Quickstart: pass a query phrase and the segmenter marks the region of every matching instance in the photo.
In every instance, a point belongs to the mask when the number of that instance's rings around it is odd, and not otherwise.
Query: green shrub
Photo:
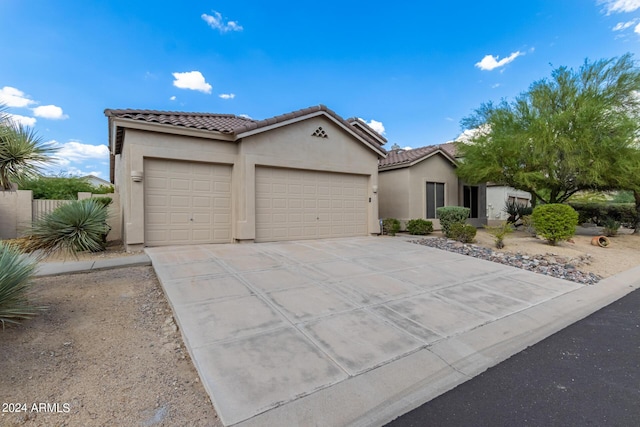
[[[636,222],[637,211],[634,203],[584,203],[572,202],[568,204],[577,211],[579,215],[579,223],[592,223],[599,226],[604,226],[607,219],[617,221],[626,227],[633,228]]]
[[[423,219],[413,219],[406,222],[406,227],[407,231],[412,235],[425,235],[429,234],[433,232],[433,222]]]
[[[635,201],[634,196],[632,191],[618,191],[610,202],[615,204],[622,203],[635,203]]]
[[[444,206],[436,209],[437,218],[440,220],[441,227],[444,234],[448,236],[450,228],[453,224],[458,223],[464,224],[469,216],[471,209],[457,206]]]
[[[98,194],[113,193],[113,186],[103,186],[97,187],[85,180],[79,177],[69,176],[57,176],[55,177],[40,177],[26,181],[20,187],[20,189],[28,190],[32,190],[34,199],[55,199],[76,200],[78,192],[88,192]]]
[[[501,225],[497,226],[486,226],[485,230],[494,237],[494,241],[498,249],[502,249],[504,246],[504,239],[508,233],[513,232],[513,228],[509,222],[505,221]]]
[[[451,225],[449,232],[447,235],[448,238],[456,240],[463,243],[471,243],[473,242],[477,232],[477,229],[473,225],[460,223],[459,222]]]
[[[387,218],[383,220],[383,233],[391,236],[395,236],[397,232],[401,231],[400,230],[401,225],[399,220],[394,218]]]
[[[579,217],[578,213],[569,205],[561,204],[548,204],[539,206],[534,209],[532,216],[532,221],[537,233],[546,239],[550,245],[556,245],[558,241],[567,240],[575,234],[575,230]]]
[[[41,250],[46,254],[59,251],[75,254],[75,251],[88,251],[97,252],[105,249],[104,237],[108,233],[109,229],[106,223],[107,215],[107,210],[102,203],[92,199],[76,201],[63,205],[33,223],[29,250]]]
[[[603,232],[607,237],[612,237],[618,234],[618,231],[621,225],[621,223],[620,222],[610,218],[606,218],[604,225]]]
[[[29,295],[32,277],[37,265],[37,261],[26,256],[15,246],[0,241],[0,322],[4,330],[5,323],[19,323],[19,319],[28,319],[44,308],[32,305],[29,301]]]
[[[103,197],[91,197],[92,200],[94,200],[104,206],[105,208],[109,206],[113,201],[114,200],[110,197],[106,196],[101,196]]]

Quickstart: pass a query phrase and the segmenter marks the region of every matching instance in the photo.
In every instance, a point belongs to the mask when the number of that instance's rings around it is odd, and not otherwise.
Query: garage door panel
[[[268,241],[366,235],[367,231],[367,184],[369,178],[365,176],[315,171],[256,167],[256,241]]]
[[[214,164],[155,159],[145,159],[145,245],[152,246],[204,243],[225,243],[231,241],[231,166]]]

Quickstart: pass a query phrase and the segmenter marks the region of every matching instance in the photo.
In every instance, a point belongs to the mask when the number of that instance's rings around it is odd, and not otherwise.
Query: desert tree
[[[510,102],[503,100],[496,104],[489,102],[482,105],[470,116],[462,120],[464,129],[475,130],[468,139],[456,145],[462,161],[457,170],[459,176],[468,183],[494,182],[530,192],[536,200],[546,203],[562,203],[578,191],[589,190],[640,189],[640,175],[631,175],[638,167],[632,163],[637,157],[637,143],[640,130],[640,70],[629,53],[621,57],[591,62],[587,60],[577,71],[563,66],[552,71],[551,77],[534,82],[529,89]]]

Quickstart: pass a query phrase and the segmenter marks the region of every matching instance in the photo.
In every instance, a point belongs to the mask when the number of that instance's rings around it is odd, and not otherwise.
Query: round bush
[[[440,221],[441,228],[445,235],[448,235],[451,226],[456,223],[460,223],[464,224],[469,217],[470,209],[468,208],[456,206],[444,206],[436,209],[437,217]]]
[[[383,220],[383,233],[391,236],[395,236],[397,232],[399,232],[401,225],[399,220],[394,218],[387,218]]]
[[[433,232],[433,222],[423,219],[413,219],[406,222],[406,227],[407,231],[412,235],[424,235],[429,234]]]
[[[570,239],[574,234],[579,217],[578,213],[570,206],[563,204],[547,204],[536,207],[533,212],[532,219],[533,225],[537,233],[543,237],[552,245],[556,245],[558,241]]]
[[[447,232],[447,237],[458,241],[464,243],[471,243],[473,242],[477,232],[477,228],[473,226],[474,225],[459,223],[452,224],[448,233]]]

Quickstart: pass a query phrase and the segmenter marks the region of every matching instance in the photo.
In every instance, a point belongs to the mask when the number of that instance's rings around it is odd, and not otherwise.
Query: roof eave
[[[379,167],[379,171],[383,171],[387,170],[404,168],[413,166],[429,158],[430,158],[436,154],[441,154],[446,159],[455,167],[457,167],[457,162],[452,157],[442,150],[438,149],[439,150],[434,151],[412,161],[399,164],[386,165],[381,167]]]
[[[192,128],[167,124],[148,122],[144,122],[139,120],[110,116],[110,144],[112,153],[119,154],[121,150],[123,141],[118,141],[118,128],[123,128],[170,134],[218,140],[233,142],[238,138],[233,134],[210,130]]]

